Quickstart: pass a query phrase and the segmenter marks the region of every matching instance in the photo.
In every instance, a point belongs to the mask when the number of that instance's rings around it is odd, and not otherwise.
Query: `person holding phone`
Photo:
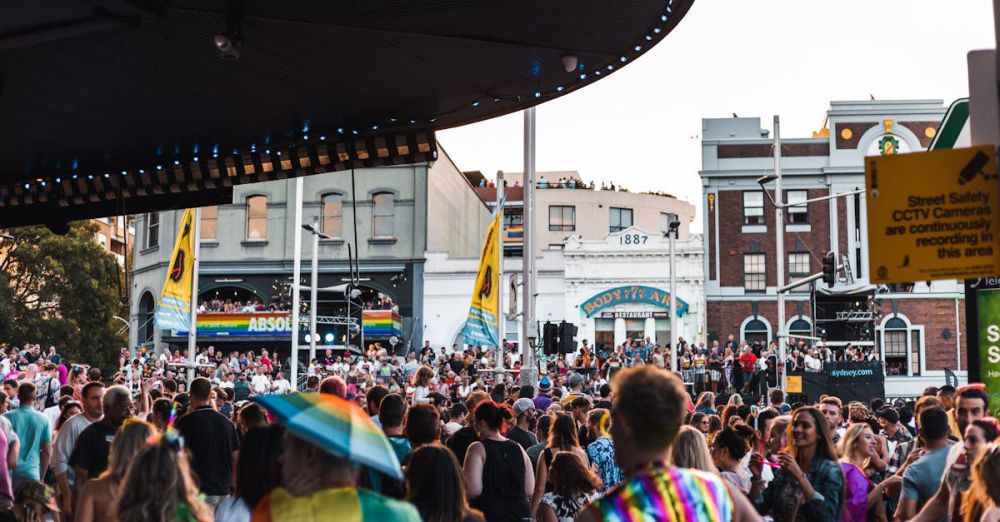
[[[776,522],[838,520],[840,515],[844,477],[842,470],[836,461],[837,453],[831,439],[829,427],[822,413],[816,407],[802,407],[794,411],[788,433],[788,445],[777,455],[780,468],[776,470],[774,480],[764,489],[762,485],[762,472],[765,461],[759,453],[751,457],[750,468],[752,476],[750,497],[761,514],[771,515]]]

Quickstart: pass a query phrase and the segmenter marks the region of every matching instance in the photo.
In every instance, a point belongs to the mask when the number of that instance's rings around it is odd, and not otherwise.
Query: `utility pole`
[[[774,115],[774,155],[775,197],[776,272],[777,280],[776,289],[779,289],[785,285],[784,266],[785,261],[784,244],[783,195],[781,185],[782,176],[780,163],[781,159],[780,123],[779,115]],[[778,366],[776,373],[781,390],[786,392],[786,376],[785,353],[786,349],[785,314],[785,293],[776,290],[778,323],[776,327],[778,348]]]
[[[295,180],[295,187],[293,239],[293,279],[291,287],[292,297],[292,309],[291,356],[290,362],[291,368],[291,391],[297,391],[298,381],[298,367],[300,304],[301,251],[302,243],[301,239],[302,217],[303,178],[298,176]]]
[[[537,339],[535,315],[536,274],[535,269],[535,229],[534,208],[536,184],[535,179],[535,106],[524,110],[524,134],[523,203],[524,237],[523,244],[523,306],[521,343],[523,348],[522,357],[522,370],[520,374],[520,383],[535,386],[539,370],[533,340]]]

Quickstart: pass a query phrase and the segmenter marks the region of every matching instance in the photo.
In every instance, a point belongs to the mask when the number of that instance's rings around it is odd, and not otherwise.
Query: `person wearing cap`
[[[574,373],[569,376],[567,383],[569,388],[568,393],[560,400],[564,407],[568,406],[575,398],[585,396],[582,389],[584,380],[583,376],[578,373]]]
[[[543,376],[538,384],[538,395],[532,399],[535,409],[543,412],[547,410],[552,401],[551,395],[552,383],[548,376]]]
[[[530,428],[531,422],[534,418],[535,406],[531,398],[522,397],[514,401],[512,409],[515,417],[515,425],[511,428],[507,434],[507,438],[516,442],[522,446],[525,450],[533,446],[538,442],[535,436],[531,433]]]

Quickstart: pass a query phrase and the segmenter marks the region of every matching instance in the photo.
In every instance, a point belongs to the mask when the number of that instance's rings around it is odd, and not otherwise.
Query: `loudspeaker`
[[[543,326],[543,349],[545,354],[548,355],[556,354],[558,349],[557,347],[559,340],[559,326],[550,322],[546,322]]]
[[[577,328],[574,324],[564,321],[559,324],[559,353],[565,354],[570,353],[574,353],[576,350],[576,346],[575,337],[577,333]]]

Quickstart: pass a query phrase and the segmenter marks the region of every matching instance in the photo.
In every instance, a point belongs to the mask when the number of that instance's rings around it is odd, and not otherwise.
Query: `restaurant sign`
[[[599,293],[582,303],[581,307],[588,317],[592,317],[596,312],[611,306],[627,303],[645,303],[669,309],[671,296],[669,292],[653,287],[638,285],[631,285],[613,288]],[[689,306],[684,300],[677,298],[676,303],[677,316],[683,316],[688,310]]]

